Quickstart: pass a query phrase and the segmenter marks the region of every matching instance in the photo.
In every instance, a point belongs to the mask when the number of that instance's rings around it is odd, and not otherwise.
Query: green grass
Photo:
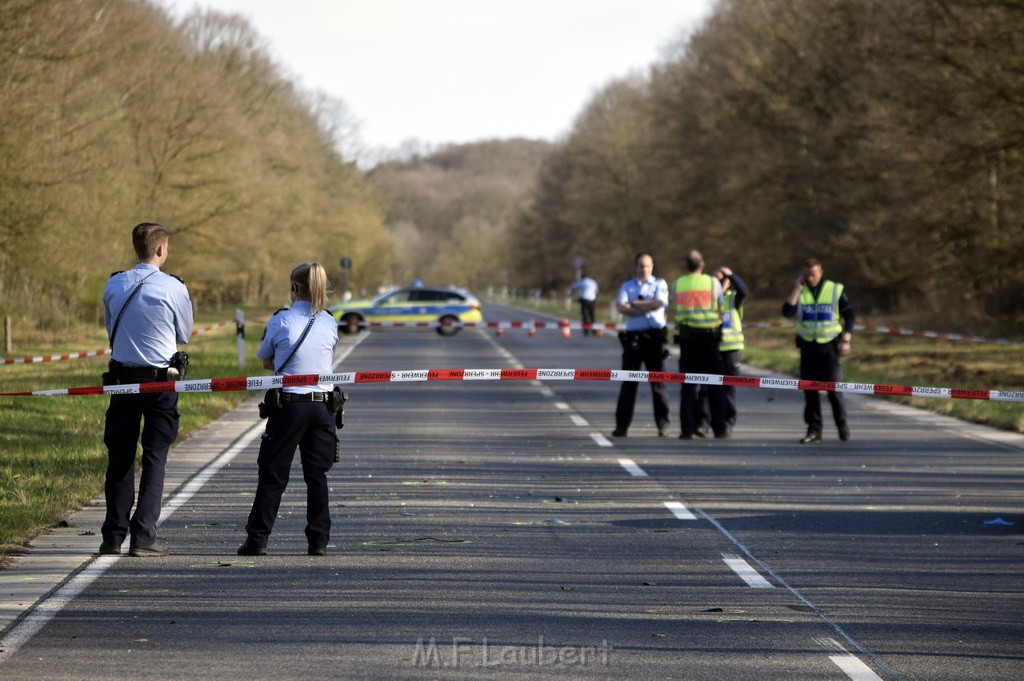
[[[102,441],[104,413],[110,400],[107,396],[0,397],[0,484],[0,565],[11,553],[17,553],[25,541],[50,527],[101,493],[107,453]],[[247,326],[245,370],[238,367],[234,324],[193,337],[188,349],[193,358],[188,379],[267,374],[255,356],[263,326],[250,321]],[[54,362],[0,366],[0,392],[41,390],[99,385],[99,376],[106,369],[107,356]],[[197,431],[251,395],[242,391],[182,395],[180,439]],[[14,357],[96,350],[107,346],[102,328],[73,333],[75,340],[55,345],[46,344],[44,339],[16,348]],[[231,311],[219,316],[206,316],[195,324],[199,328],[232,317]],[[246,311],[248,320],[266,316],[267,310]]]
[[[852,382],[926,387],[1013,390],[1024,390],[1024,348],[1012,346],[889,335],[865,331],[855,335],[850,354],[843,362],[843,380]],[[905,404],[1006,430],[1024,433],[1024,403],[957,399],[884,397]],[[744,361],[752,365],[795,376],[799,369],[799,355],[794,343],[794,329],[752,329],[746,332],[747,346],[743,353]]]

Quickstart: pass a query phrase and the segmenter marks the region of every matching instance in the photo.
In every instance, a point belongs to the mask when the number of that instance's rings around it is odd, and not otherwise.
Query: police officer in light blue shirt
[[[648,253],[639,253],[635,259],[636,276],[624,282],[618,292],[617,307],[619,312],[626,316],[626,329],[618,335],[623,346],[622,369],[628,371],[638,370],[643,366],[649,371],[664,371],[668,354],[665,310],[668,304],[668,286],[665,280],[653,276],[653,259]],[[638,387],[637,381],[622,382],[616,409],[616,426],[612,436],[625,438],[632,421]],[[655,420],[659,436],[666,437],[670,424],[668,393],[665,384],[651,382],[651,386]]]
[[[256,493],[246,527],[247,538],[237,551],[238,555],[255,556],[265,555],[282,496],[287,485],[295,450],[299,449],[304,478],[307,488],[307,524],[305,530],[309,555],[326,556],[331,524],[328,505],[329,499],[326,474],[333,465],[338,443],[335,418],[328,408],[332,384],[319,384],[314,386],[293,386],[281,388],[280,404],[270,410],[266,431],[262,437],[258,459],[259,475]],[[338,340],[337,322],[325,309],[328,292],[326,272],[320,263],[308,262],[293,268],[290,279],[292,306],[274,314],[268,322],[257,354],[265,368],[274,370],[276,375],[327,374],[333,370],[333,359]]]
[[[176,392],[112,395],[105,419],[104,440],[108,450],[108,463],[105,480],[106,515],[102,528],[101,555],[119,554],[124,541],[130,533],[130,555],[140,557],[168,555],[166,549],[156,543],[156,524],[159,519],[166,461],[170,446],[176,439],[179,427],[178,396]],[[187,288],[180,279],[160,271],[168,256],[170,231],[157,223],[142,223],[133,228],[132,239],[139,265],[129,271],[114,273],[108,281],[103,296],[107,332],[111,340],[111,371],[118,384],[145,383],[168,380],[167,370],[178,344],[187,344],[193,330],[193,314]],[[142,470],[135,513],[130,515],[135,499],[134,469],[141,428]]]

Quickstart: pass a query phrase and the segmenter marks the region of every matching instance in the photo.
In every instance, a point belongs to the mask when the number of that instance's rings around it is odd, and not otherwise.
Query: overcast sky
[[[574,119],[596,91],[614,78],[645,69],[705,18],[714,0],[158,0],[179,18],[196,7],[242,14],[269,43],[275,60],[296,76],[304,87],[320,90],[341,99],[358,122],[361,141],[367,148],[395,148],[411,138],[430,144],[523,136],[553,141],[570,130]]]

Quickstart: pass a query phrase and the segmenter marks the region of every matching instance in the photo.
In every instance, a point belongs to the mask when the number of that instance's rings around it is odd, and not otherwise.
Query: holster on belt
[[[342,391],[339,386],[334,386],[331,392],[328,396],[327,406],[330,413],[335,416],[336,427],[340,429],[344,427],[344,420],[345,412],[344,407],[348,397],[347,393]]]
[[[118,381],[117,375],[118,371],[122,365],[115,360],[111,359],[108,363],[108,370],[101,374],[102,386],[117,385]]]
[[[272,388],[267,391],[262,402],[258,405],[259,415],[261,419],[268,418],[273,410],[280,409],[282,404],[281,395],[282,393],[281,388]]]

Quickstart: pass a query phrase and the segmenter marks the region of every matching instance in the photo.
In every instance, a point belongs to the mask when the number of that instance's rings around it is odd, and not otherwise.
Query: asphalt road
[[[362,383],[351,387],[341,461],[332,472],[333,539],[326,559],[305,556],[303,484],[296,466],[266,558],[236,557],[256,480],[257,418],[242,414],[238,454],[161,524],[160,538],[174,553],[166,559],[92,559],[81,574],[96,573],[79,593],[65,598],[38,630],[0,660],[0,678],[435,679],[795,679],[1016,680],[1024,678],[1024,465],[1024,439],[891,405],[883,399],[848,395],[853,440],[800,446],[802,396],[794,391],[739,388],[740,420],[731,441],[657,438],[647,385],[640,388],[635,422],[627,439],[611,439],[616,382],[515,382]],[[344,338],[343,370],[455,368],[619,368],[617,340],[537,332],[466,330],[449,339],[429,331],[395,329]],[[521,319],[521,313],[489,305],[488,318]]]

